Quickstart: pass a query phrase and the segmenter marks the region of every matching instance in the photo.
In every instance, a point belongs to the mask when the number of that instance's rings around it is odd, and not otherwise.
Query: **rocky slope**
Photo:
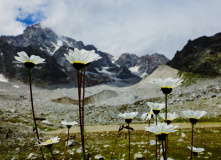
[[[218,33],[213,36],[209,37],[204,36],[196,39],[192,41],[190,39],[188,42],[184,47],[182,50],[177,52],[172,60],[167,63],[170,66],[177,69],[188,72],[191,72],[204,75],[221,75],[221,33]]]
[[[100,85],[86,88],[86,94],[85,103],[87,104],[85,108],[86,119],[85,121],[87,125],[104,124],[116,124],[121,122],[121,118],[117,115],[121,112],[125,112],[138,111],[139,113],[138,117],[144,112],[150,111],[145,102],[148,101],[163,103],[164,101],[164,96],[158,86],[149,83],[150,79],[159,77],[164,78],[171,77],[176,78],[178,71],[167,66],[161,66],[148,77],[135,85],[127,87],[116,87],[105,85]],[[208,111],[207,118],[220,118],[221,108],[221,85],[220,87],[221,77],[215,78],[205,78],[196,80],[192,85],[179,87],[174,89],[168,100],[170,112],[177,112],[182,117],[181,111],[189,109],[198,109]],[[61,88],[52,90],[42,89],[33,86],[34,105],[36,109],[36,114],[41,120],[48,120],[40,123],[42,125],[57,127],[62,119],[69,120],[78,120],[77,92],[77,88]],[[0,98],[2,105],[0,112],[2,116],[7,115],[7,118],[13,120],[17,119],[20,121],[24,121],[31,120],[31,116],[32,118],[30,103],[29,87],[21,83],[13,82],[0,82],[1,90]],[[137,122],[141,121],[139,118],[135,118]]]

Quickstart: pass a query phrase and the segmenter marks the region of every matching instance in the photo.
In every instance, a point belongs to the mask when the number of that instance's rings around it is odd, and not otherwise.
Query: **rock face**
[[[156,53],[151,55],[147,55],[139,57],[134,54],[124,53],[118,59],[114,61],[114,65],[115,64],[119,66],[125,66],[134,74],[138,76],[143,78],[144,77],[148,75],[154,71],[157,67],[168,62],[170,60],[164,56],[164,55]]]
[[[14,56],[16,56],[17,52],[24,51],[29,55],[37,55],[46,59],[46,63],[42,65],[38,65],[32,70],[33,83],[36,85],[46,87],[53,85],[62,84],[66,86],[76,86],[77,79],[77,75],[76,71],[70,63],[65,59],[64,54],[67,54],[69,49],[75,50],[74,48],[89,50],[93,50],[103,58],[92,63],[87,67],[86,74],[86,86],[93,86],[98,84],[114,82],[115,81],[125,81],[125,79],[133,79],[132,83],[136,83],[140,81],[143,74],[147,75],[150,73],[159,65],[167,62],[169,60],[162,56],[163,55],[156,54],[149,56],[138,57],[132,54],[124,54],[113,64],[113,56],[107,53],[102,52],[92,45],[86,45],[81,41],[77,41],[68,37],[60,36],[55,33],[50,29],[41,27],[39,23],[32,26],[27,27],[23,34],[16,36],[0,36],[0,72],[9,79],[19,80],[26,83],[28,82],[27,73],[27,69],[23,65],[13,64],[12,61],[15,61]],[[134,67],[139,69],[136,71],[133,70]]]
[[[84,45],[83,42],[79,41],[63,36],[59,36],[50,29],[46,28],[43,28],[38,24],[26,28],[26,29],[22,35],[14,36],[0,36],[0,62],[1,60],[0,68],[1,66],[0,73],[4,74],[6,78],[12,79],[16,79],[22,81],[26,83],[28,79],[27,78],[27,69],[21,65],[17,65],[12,63],[12,61],[15,61],[14,56],[16,56],[17,52],[24,51],[29,55],[34,54],[46,59],[46,64],[36,66],[33,70],[33,83],[36,85],[45,87],[49,85],[64,84],[67,86],[71,85],[72,86],[77,84],[77,75],[76,71],[70,63],[65,59],[64,54],[67,54],[69,49],[75,50],[74,48],[90,50],[93,50],[102,57],[102,60],[95,61],[88,66],[86,72],[86,86],[91,86],[99,84],[111,82],[116,80],[116,77],[120,79],[131,78],[135,78],[137,82],[141,79],[135,75],[131,74],[127,68],[124,70],[127,75],[126,77],[124,74],[118,74],[122,69],[111,62],[108,54],[97,50],[97,48],[92,45]],[[112,70],[108,73],[107,69]]]
[[[196,39],[192,41],[190,39],[188,42],[181,51],[178,51],[173,59],[167,63],[170,66],[177,69],[188,72],[191,72],[204,75],[221,75],[221,33],[219,33],[211,37],[208,37],[204,36]]]
[[[22,81],[26,83],[28,82],[28,72],[27,68],[25,68],[23,64],[14,64],[11,62],[15,61],[14,56],[17,56],[17,52],[25,51],[26,53],[30,55],[30,53],[35,54],[33,55],[38,55],[43,58],[47,59],[47,63],[42,65],[35,66],[32,70],[33,77],[32,79],[34,83],[40,85],[38,86],[42,86],[45,82],[45,84],[53,84],[56,78],[56,83],[65,83],[69,82],[67,80],[68,76],[63,72],[61,67],[60,65],[56,63],[56,59],[52,56],[50,56],[41,50],[30,46],[26,47],[21,47],[13,46],[4,41],[0,39],[0,49],[1,53],[0,58],[1,63],[0,64],[0,73],[3,73],[6,77],[10,79],[14,79]]]

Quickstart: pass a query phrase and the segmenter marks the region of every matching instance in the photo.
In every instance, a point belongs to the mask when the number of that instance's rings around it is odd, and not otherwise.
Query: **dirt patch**
[[[116,97],[119,95],[114,91],[108,90],[104,90],[100,92],[91,96],[85,98],[85,105],[92,104],[96,103],[97,101],[101,102],[99,101],[104,101],[111,98]],[[59,103],[68,104],[72,104],[76,105],[78,104],[78,100],[75,100],[68,97],[60,97],[62,98],[53,99],[52,102]]]

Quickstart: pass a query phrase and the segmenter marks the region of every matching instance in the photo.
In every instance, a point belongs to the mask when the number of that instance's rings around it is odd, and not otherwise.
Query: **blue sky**
[[[205,35],[211,36],[221,31],[221,12],[220,8],[221,4],[221,0],[200,0],[196,1],[190,0],[185,0],[181,1],[177,0],[126,0],[43,0],[2,0],[0,3],[0,35],[17,35],[22,34],[24,29],[29,25],[41,22],[43,27],[48,27],[55,31],[57,34],[67,36],[77,40],[82,41],[86,44],[93,44],[100,50],[111,54],[115,56],[119,56],[123,53],[127,52],[136,54],[139,56],[147,54],[152,54],[156,52],[165,55],[169,58],[173,57],[177,50],[181,50],[190,38],[192,40]]]
[[[25,25],[26,26],[35,25],[33,24],[41,23],[42,20],[43,22],[44,17],[43,13],[39,11],[33,13],[29,13],[24,16],[17,16],[16,21],[18,21]],[[19,10],[21,14],[23,13],[22,9],[19,9]]]

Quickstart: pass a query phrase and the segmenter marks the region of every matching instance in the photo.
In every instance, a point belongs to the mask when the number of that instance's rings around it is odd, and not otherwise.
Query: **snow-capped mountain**
[[[1,39],[3,39],[10,44],[15,46],[22,47],[27,47],[29,46],[36,47],[46,52],[50,55],[53,55],[60,47],[65,46],[75,48],[83,48],[84,46],[83,42],[72,39],[67,37],[61,36],[59,36],[50,29],[46,28],[44,29],[38,24],[35,25],[27,27],[23,34],[16,36],[2,36]]]
[[[112,60],[112,62],[118,66],[126,66],[133,74],[138,76],[142,78],[149,75],[151,73],[159,66],[168,62],[170,60],[164,56],[164,55],[156,53],[151,55],[147,55],[139,57],[138,56],[134,54],[124,53],[118,58],[113,57]]]
[[[27,80],[25,75],[27,74],[25,68],[21,65],[17,65],[13,64],[14,58],[17,54],[17,52],[24,51],[29,55],[34,54],[46,59],[46,64],[42,65],[33,69],[33,77],[35,77],[36,75],[36,79],[33,78],[33,82],[38,85],[59,84],[57,83],[69,84],[74,85],[77,80],[76,76],[76,72],[72,65],[64,58],[64,54],[67,54],[69,49],[73,49],[76,48],[80,49],[93,50],[103,58],[92,63],[87,67],[86,74],[86,85],[91,86],[103,83],[107,83],[117,81],[128,81],[128,79],[133,79],[133,84],[139,81],[143,75],[147,75],[154,70],[148,69],[142,63],[142,58],[145,64],[147,62],[144,57],[138,57],[134,60],[129,58],[129,59],[124,58],[124,54],[118,58],[114,58],[111,54],[100,51],[93,45],[86,45],[81,41],[77,41],[71,38],[65,37],[57,34],[48,28],[43,28],[38,24],[31,26],[27,27],[23,34],[16,36],[0,36],[0,54],[1,52],[0,61],[2,62],[0,65],[0,73],[3,73],[7,78],[20,80],[26,82]],[[130,56],[136,57],[136,55],[132,55]],[[154,58],[149,61],[154,61]],[[125,60],[127,62],[122,62]]]

